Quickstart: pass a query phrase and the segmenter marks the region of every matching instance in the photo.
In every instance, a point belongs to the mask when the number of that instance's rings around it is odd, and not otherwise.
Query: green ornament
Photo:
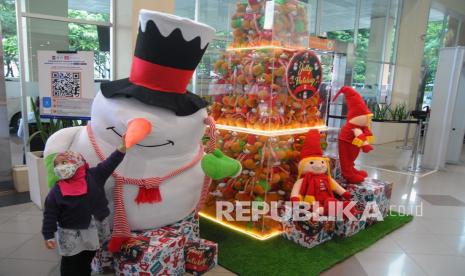
[[[242,19],[238,18],[239,19],[236,19],[232,21],[232,27],[235,28],[240,28],[242,24]]]
[[[301,20],[299,20],[295,22],[295,30],[297,33],[301,33],[305,32],[305,25],[303,21]]]
[[[275,4],[276,3],[280,5],[282,5],[286,4],[287,0],[275,0]]]
[[[260,180],[256,183],[263,188],[265,192],[268,192],[270,189],[270,187],[267,181],[262,179],[263,180]]]
[[[258,20],[259,27],[262,29],[263,29],[264,25],[265,18],[263,17],[265,16],[261,16]]]

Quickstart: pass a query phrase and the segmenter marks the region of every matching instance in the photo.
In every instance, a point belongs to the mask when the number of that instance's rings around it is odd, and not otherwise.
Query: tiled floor
[[[323,273],[324,276],[339,275],[397,275],[465,275],[465,207],[459,202],[465,202],[465,166],[448,166],[445,170],[419,177],[400,171],[379,170],[370,167],[378,164],[392,166],[401,163],[408,153],[396,154],[392,151],[397,151],[394,144],[376,147],[376,153],[361,158],[361,164],[370,164],[368,171],[371,177],[392,181],[395,183],[391,202],[394,209],[409,213],[421,210],[421,216],[416,217],[411,223],[387,236],[370,247]],[[40,234],[41,212],[30,203],[0,208],[0,276],[45,275],[58,275],[58,255],[44,248]],[[218,267],[208,275],[232,275],[227,270]],[[283,268],[282,275],[286,274]]]

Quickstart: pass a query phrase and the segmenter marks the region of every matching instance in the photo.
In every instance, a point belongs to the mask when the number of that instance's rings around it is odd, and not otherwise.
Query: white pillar
[[[430,8],[431,0],[404,0],[400,21],[396,62],[396,66],[391,102],[394,105],[398,103],[406,103],[411,110],[415,107],[418,88],[421,80],[421,64],[423,56],[424,41],[423,36],[426,31]]]

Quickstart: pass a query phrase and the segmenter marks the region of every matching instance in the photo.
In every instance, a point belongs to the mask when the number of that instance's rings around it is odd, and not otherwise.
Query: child
[[[62,257],[61,262],[61,275],[91,275],[91,262],[99,246],[98,226],[106,221],[105,219],[109,214],[108,202],[105,196],[104,184],[124,158],[126,149],[123,137],[123,144],[106,159],[93,168],[89,167],[81,154],[70,151],[57,154],[54,160],[54,172],[60,179],[47,196],[45,204],[42,233],[45,240],[45,244],[48,249],[55,249],[56,245],[54,237],[57,231],[58,251]]]

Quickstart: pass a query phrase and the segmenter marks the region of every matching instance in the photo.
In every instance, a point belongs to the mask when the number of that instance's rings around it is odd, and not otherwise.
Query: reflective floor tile
[[[362,276],[367,275],[367,274],[363,268],[358,260],[353,256],[346,260],[336,265],[328,270],[323,272],[321,275],[324,276],[337,276],[341,275],[348,276]]]
[[[42,217],[38,216],[24,215],[17,215],[4,222],[0,227],[0,232],[13,233],[21,233],[32,234],[39,233],[41,229],[42,223]]]
[[[56,250],[50,250],[46,248],[44,244],[44,240],[41,234],[36,234],[33,238],[24,243],[22,246],[15,250],[12,254],[8,256],[8,258],[21,259],[51,261],[57,262],[59,260],[59,256]]]
[[[418,276],[427,275],[407,254],[403,253],[366,253],[362,252],[357,254],[356,253],[356,257],[367,274],[367,275],[380,276],[394,276],[407,275]]]
[[[3,258],[8,256],[23,244],[33,237],[33,234],[27,234],[7,233],[0,233],[0,258]]]
[[[52,262],[31,260],[6,259],[0,260],[0,276],[48,276],[53,270],[56,266],[56,262]]]
[[[418,194],[419,198],[420,197],[432,205],[437,206],[465,206],[464,202],[452,196],[448,195],[425,194]]]
[[[465,258],[457,256],[436,256],[432,255],[412,254],[411,257],[415,262],[432,276],[461,276],[465,275]]]

